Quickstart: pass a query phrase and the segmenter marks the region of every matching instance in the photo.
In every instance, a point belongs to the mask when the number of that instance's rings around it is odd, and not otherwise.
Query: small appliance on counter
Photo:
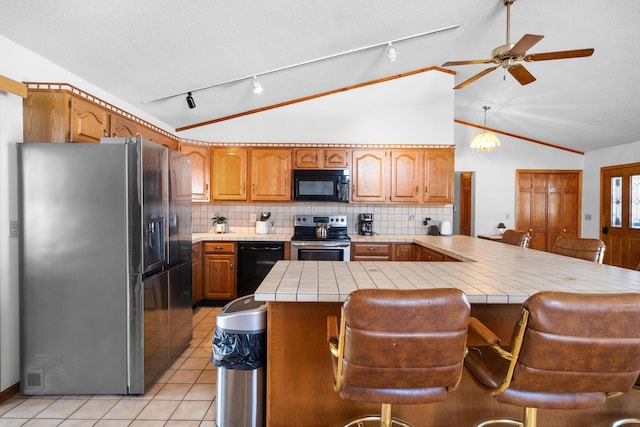
[[[438,225],[430,225],[429,228],[429,235],[438,236],[440,235],[440,229]]]
[[[370,236],[373,235],[373,213],[364,213],[360,214],[359,213],[358,231],[360,235]]]
[[[452,225],[451,221],[442,221],[440,228],[440,234],[445,236],[449,236],[453,234],[452,229]]]

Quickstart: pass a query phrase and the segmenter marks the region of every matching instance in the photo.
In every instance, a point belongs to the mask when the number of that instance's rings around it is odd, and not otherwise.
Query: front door
[[[600,237],[606,244],[604,263],[626,268],[635,268],[640,267],[640,163],[621,165],[601,168],[601,232]]]

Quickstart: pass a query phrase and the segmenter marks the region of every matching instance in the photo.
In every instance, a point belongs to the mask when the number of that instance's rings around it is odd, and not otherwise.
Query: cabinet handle
[[[419,189],[419,188],[417,185],[415,189],[415,194],[418,195]]]
[[[533,229],[531,228],[528,230],[531,234],[533,231]]]
[[[428,194],[428,186],[425,186],[425,194]]]
[[[368,250],[372,252],[375,251],[375,248],[371,248],[371,246]]]
[[[205,191],[208,191],[209,189],[209,184],[205,184]]]
[[[252,184],[252,194],[256,195],[255,194],[255,184],[256,183]]]
[[[562,232],[565,233],[568,231],[565,229],[563,229]]]
[[[221,250],[224,248],[219,246],[214,248],[217,250]]]

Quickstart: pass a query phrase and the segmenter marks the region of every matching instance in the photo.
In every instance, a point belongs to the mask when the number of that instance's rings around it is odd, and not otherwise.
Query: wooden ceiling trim
[[[0,74],[0,90],[6,91],[22,97],[23,98],[27,98],[27,87],[26,85],[6,77]]]
[[[542,145],[553,148],[570,152],[582,155],[586,154],[582,151],[577,150],[557,145],[527,137],[496,129],[494,128],[487,127],[473,123],[464,121],[458,119],[454,119],[454,122],[464,125],[489,131],[511,137]]]
[[[455,75],[455,71],[436,66],[430,67],[390,76],[379,79],[358,84],[329,91],[291,100],[255,109],[242,112],[219,118],[180,127],[176,128],[176,132],[187,130],[217,123],[245,116],[286,106],[307,101],[318,98],[342,92],[389,81],[429,71],[439,71]]]

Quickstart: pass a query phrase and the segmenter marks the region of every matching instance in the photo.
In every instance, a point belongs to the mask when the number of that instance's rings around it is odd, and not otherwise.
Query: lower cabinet
[[[202,278],[202,254],[201,243],[194,243],[192,246],[192,305],[196,305],[202,298],[202,287],[203,283]]]
[[[203,299],[221,299],[226,300],[235,299],[237,294],[237,276],[236,272],[237,254],[235,242],[204,242],[203,270]]]
[[[410,243],[395,243],[393,246],[393,261],[414,261],[414,253],[413,255],[414,249],[413,250],[414,244]]]
[[[390,243],[352,243],[351,248],[351,261],[391,261],[391,252]]]
[[[414,261],[441,262],[454,262],[458,261],[458,260],[442,253],[436,251],[416,244],[414,247]]]

